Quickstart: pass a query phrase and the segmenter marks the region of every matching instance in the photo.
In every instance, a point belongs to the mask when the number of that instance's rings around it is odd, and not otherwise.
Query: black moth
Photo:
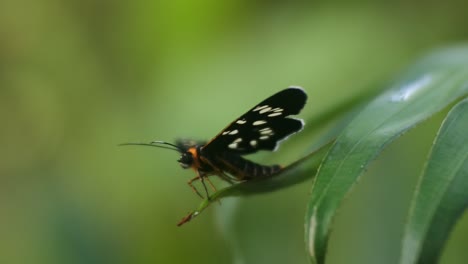
[[[200,180],[209,199],[208,191],[205,182],[205,178],[215,191],[213,184],[209,181],[208,176],[216,175],[229,182],[241,181],[269,177],[281,170],[281,165],[271,165],[267,166],[258,164],[241,157],[262,150],[275,151],[279,143],[290,135],[299,131],[303,128],[303,120],[287,117],[299,113],[306,103],[307,95],[300,87],[289,87],[269,97],[255,106],[230,124],[211,140],[206,143],[189,140],[179,140],[174,144],[162,141],[156,141],[149,143],[126,143],[121,145],[143,145],[171,149],[179,152],[181,156],[178,161],[183,169],[190,168],[195,170],[197,176],[188,181],[189,186],[201,197],[203,197],[192,184],[195,180]]]

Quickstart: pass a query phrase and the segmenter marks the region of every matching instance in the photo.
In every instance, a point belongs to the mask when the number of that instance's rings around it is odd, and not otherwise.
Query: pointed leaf
[[[370,103],[349,125],[342,133],[332,147],[320,168],[313,188],[306,216],[306,232],[305,237],[310,260],[314,263],[324,263],[331,226],[335,213],[343,199],[371,161],[382,151],[384,147],[410,128],[430,117],[458,99],[468,94],[468,48],[456,48],[437,53],[422,60],[407,71],[396,83]]]
[[[414,196],[408,221],[405,230],[400,264],[421,263],[437,263],[446,240],[455,223],[468,206],[468,99],[465,99],[453,108],[445,119],[439,131],[424,172],[421,178]]]

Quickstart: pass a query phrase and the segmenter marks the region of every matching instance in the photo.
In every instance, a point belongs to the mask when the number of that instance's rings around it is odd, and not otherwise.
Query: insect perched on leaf
[[[303,120],[291,118],[288,116],[298,114],[305,105],[307,98],[306,94],[300,87],[290,87],[271,96],[258,104],[231,123],[218,134],[208,142],[198,142],[190,140],[178,140],[174,144],[162,141],[154,141],[150,143],[125,143],[121,145],[143,145],[171,149],[180,153],[179,163],[184,169],[191,168],[196,172],[196,176],[188,181],[188,185],[202,198],[201,193],[194,187],[193,182],[199,179],[203,186],[208,199],[209,195],[205,182],[205,178],[214,190],[216,190],[207,176],[216,175],[227,182],[246,181],[253,179],[269,177],[281,171],[281,165],[261,165],[243,158],[243,155],[251,154],[261,150],[275,151],[280,141],[285,139],[290,135],[299,131],[303,128]]]

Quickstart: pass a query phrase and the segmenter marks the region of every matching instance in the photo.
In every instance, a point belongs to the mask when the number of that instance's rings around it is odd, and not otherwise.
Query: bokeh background
[[[185,183],[194,173],[179,168],[176,153],[159,149],[115,146],[123,142],[145,142],[158,139],[170,141],[177,137],[208,139],[239,115],[264,98],[289,85],[302,85],[311,99],[300,116],[310,120],[359,93],[380,88],[416,59],[436,48],[462,43],[468,39],[468,1],[283,1],[201,0],[197,1],[25,0],[2,0],[0,7],[0,263],[307,263],[303,241],[303,219],[311,181],[292,188],[265,195],[225,201],[210,208],[194,221],[180,228],[175,226],[179,219],[198,205],[199,200]],[[330,245],[329,263],[393,263],[397,262],[402,228],[413,188],[442,115],[438,115],[398,140],[374,163],[344,204],[338,216]],[[283,144],[279,152],[254,156],[256,160],[284,163],[290,162],[305,154],[319,134],[306,130]],[[442,263],[468,263],[468,220],[464,215],[450,240]]]

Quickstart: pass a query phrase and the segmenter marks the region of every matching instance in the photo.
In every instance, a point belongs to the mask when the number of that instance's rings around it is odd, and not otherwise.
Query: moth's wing
[[[290,118],[288,116],[298,114],[305,105],[307,98],[306,92],[298,87],[290,87],[271,96],[258,104],[230,124],[206,144],[202,149],[203,152],[208,153],[233,152],[242,155],[253,153],[259,150],[268,150],[273,151],[278,147],[278,142],[284,139],[290,135],[299,131],[303,128],[303,121],[298,119]]]

